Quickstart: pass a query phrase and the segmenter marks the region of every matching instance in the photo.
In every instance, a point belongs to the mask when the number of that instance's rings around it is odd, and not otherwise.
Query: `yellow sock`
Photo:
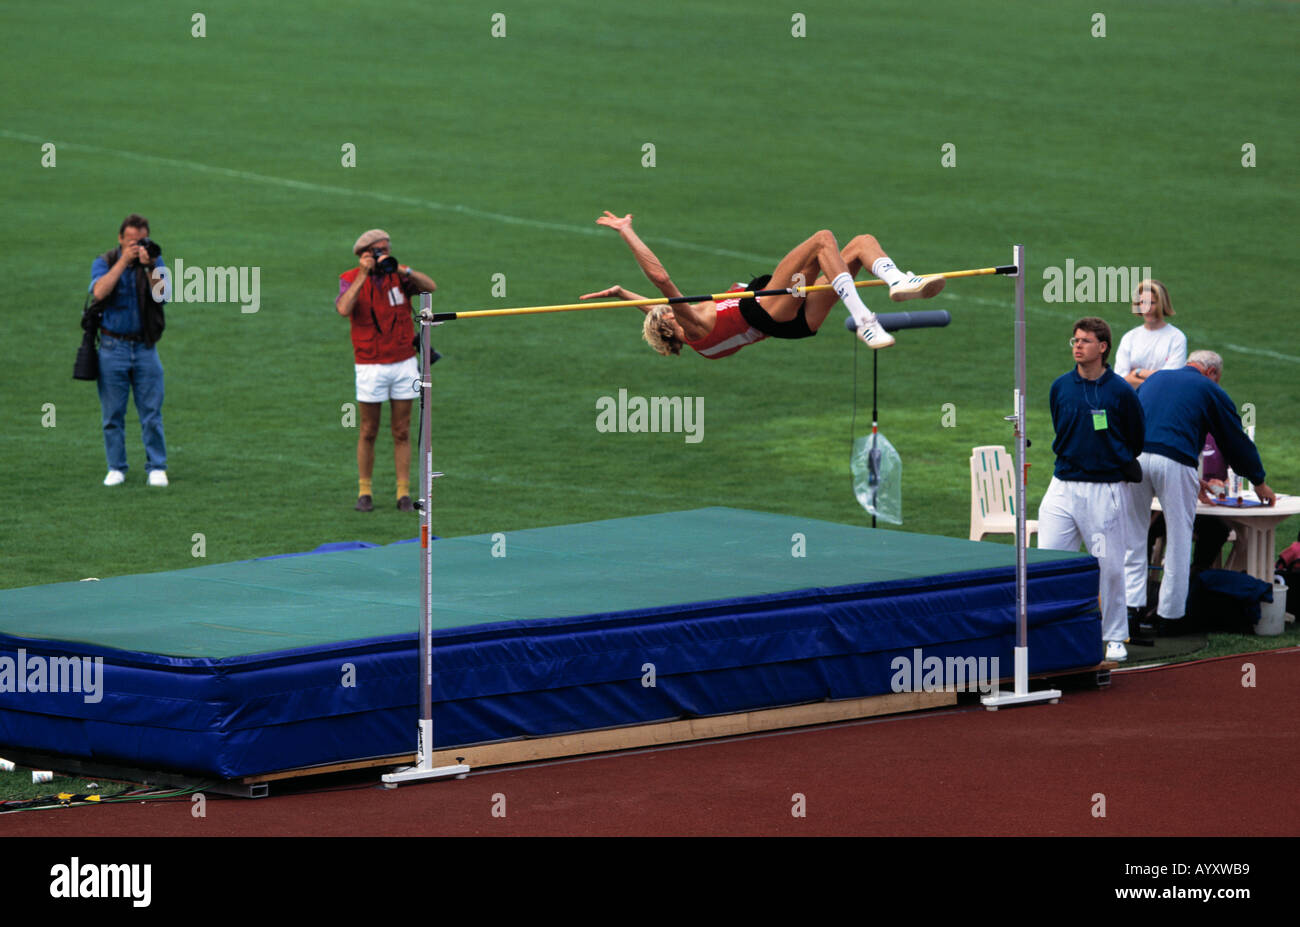
[[[403,480],[399,479],[397,483],[397,499],[410,495],[410,485],[409,480]]]
[[[368,479],[360,479],[359,482],[360,486],[359,491],[359,496],[364,495],[372,495],[372,480]]]

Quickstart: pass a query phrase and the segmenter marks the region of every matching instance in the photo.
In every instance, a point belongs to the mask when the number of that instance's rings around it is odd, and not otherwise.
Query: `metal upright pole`
[[[1017,592],[1017,648],[1027,648],[1027,570],[1026,547],[1027,540],[1026,495],[1027,470],[1026,455],[1026,405],[1027,383],[1025,298],[1025,247],[1017,244],[1013,249],[1014,260],[1018,270],[1016,277],[1015,363],[1016,367],[1015,407],[1016,467],[1016,532],[1017,554],[1016,584]],[[1017,691],[1022,691],[1020,667],[1017,659]]]
[[[422,293],[420,313],[421,399],[421,442],[419,451],[421,463],[420,539],[421,543],[421,615],[419,639],[421,662],[420,685],[420,712],[417,736],[417,761],[415,766],[401,768],[381,777],[387,788],[394,788],[401,782],[463,775],[469,771],[469,766],[460,764],[434,768],[433,763],[432,681],[433,677],[431,623],[433,604],[433,566],[431,520],[433,478],[443,475],[434,472],[432,462],[431,328],[434,323],[430,293]]]
[[[418,761],[421,768],[431,768],[430,754],[432,747],[432,660],[431,619],[433,603],[431,526],[432,484],[431,343],[429,320],[425,315],[425,310],[431,310],[431,294],[421,294],[420,344],[421,360],[421,500],[420,519],[422,552],[421,567],[421,612],[420,643],[423,666],[421,681],[420,747]]]
[[[1016,644],[1014,650],[1014,694],[996,693],[982,698],[982,703],[991,710],[1007,705],[1048,700],[1054,703],[1062,696],[1059,690],[1042,690],[1031,694],[1028,689],[1027,564],[1026,484],[1027,480],[1026,439],[1026,411],[1027,377],[1025,296],[1026,265],[1024,245],[1015,245],[1013,250],[1016,284],[1015,352],[1015,389],[1013,395],[1013,414],[1005,419],[1013,422],[1016,445],[1015,488],[1016,526]]]

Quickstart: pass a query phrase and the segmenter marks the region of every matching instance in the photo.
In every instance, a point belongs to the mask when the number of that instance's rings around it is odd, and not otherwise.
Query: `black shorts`
[[[806,319],[804,301],[801,299],[796,316],[791,320],[780,322],[773,320],[754,297],[747,297],[740,300],[739,309],[746,322],[755,329],[770,337],[785,339],[796,339],[810,337],[817,333],[809,327]],[[770,273],[756,278],[749,283],[748,290],[760,290],[766,287],[771,279]]]

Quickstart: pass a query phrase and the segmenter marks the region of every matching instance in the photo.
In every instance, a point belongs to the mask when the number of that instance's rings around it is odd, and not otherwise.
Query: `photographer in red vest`
[[[357,450],[359,489],[356,511],[373,511],[372,482],[376,440],[384,401],[391,401],[391,422],[397,480],[397,508],[402,511],[415,510],[410,495],[410,447],[409,430],[412,402],[419,394],[419,374],[411,297],[422,292],[434,292],[437,286],[430,276],[398,263],[390,252],[390,235],[381,229],[371,229],[357,238],[353,249],[361,264],[340,275],[336,308],[339,314],[350,319],[355,365],[357,400],[362,414]]]

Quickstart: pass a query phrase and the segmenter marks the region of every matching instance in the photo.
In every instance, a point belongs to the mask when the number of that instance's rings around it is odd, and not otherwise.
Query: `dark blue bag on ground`
[[[1224,570],[1205,570],[1192,577],[1189,588],[1186,618],[1189,623],[1188,630],[1216,631],[1240,634],[1252,634],[1255,623],[1260,619],[1260,601],[1272,602],[1272,586],[1243,572]]]

